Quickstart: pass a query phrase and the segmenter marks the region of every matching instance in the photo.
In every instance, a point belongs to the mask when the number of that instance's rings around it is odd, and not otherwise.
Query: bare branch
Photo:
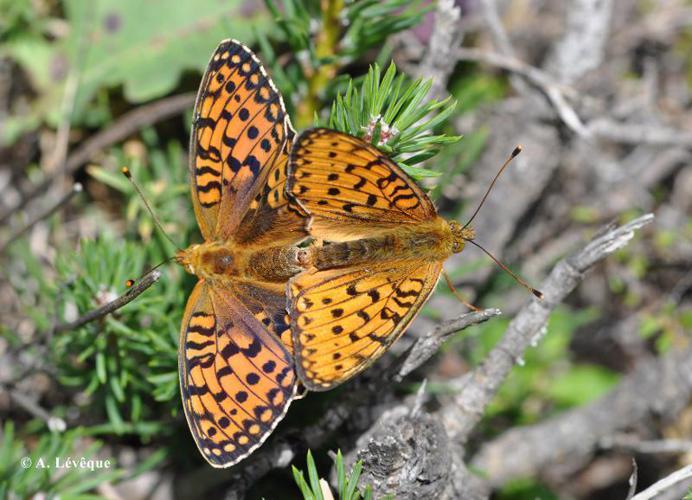
[[[559,80],[565,83],[575,82],[588,72],[600,66],[603,60],[607,40],[610,33],[610,23],[613,6],[612,0],[571,0],[568,7],[567,18],[567,29],[561,40],[554,46],[549,69],[558,76]]]
[[[427,361],[431,357],[435,354],[444,341],[451,335],[472,325],[482,323],[493,317],[501,314],[500,309],[487,309],[485,310],[472,312],[462,315],[457,318],[444,322],[417,340],[411,347],[405,357],[402,365],[397,374],[393,377],[395,381],[400,381],[407,375]]]
[[[692,486],[692,465],[687,465],[654,484],[645,490],[634,496],[631,500],[649,500],[657,497],[667,490],[682,483],[685,488]]]
[[[82,185],[79,183],[75,183],[70,191],[66,193],[63,197],[50,207],[38,214],[24,225],[12,233],[4,242],[0,243],[0,253],[4,252],[8,246],[15,242],[20,237],[28,231],[36,224],[42,220],[51,216],[52,215],[64,206],[78,193],[82,192]]]
[[[636,489],[638,481],[638,466],[635,460],[632,458],[632,473],[629,478],[628,481],[629,488],[626,500],[631,500],[635,493],[636,493]]]
[[[52,415],[32,399],[14,388],[9,388],[8,392],[11,398],[17,405],[21,407],[31,415],[44,421],[49,429],[53,432],[63,432],[66,428],[66,424],[63,419]]]
[[[462,60],[469,60],[481,62],[495,66],[520,75],[537,87],[544,93],[560,118],[570,129],[580,136],[587,136],[588,132],[577,113],[567,101],[565,94],[569,94],[572,98],[576,98],[576,92],[569,87],[561,84],[544,71],[523,62],[513,57],[491,52],[485,52],[475,49],[459,48],[456,53],[458,58]]]
[[[453,0],[440,0],[437,4],[437,8],[435,16],[435,24],[426,54],[417,69],[418,76],[427,79],[432,79],[433,85],[429,93],[430,98],[444,99],[446,92],[446,87],[449,77],[454,69],[454,65],[449,62],[455,60],[454,53],[461,43],[462,39],[459,27],[460,9],[456,7]]]
[[[126,292],[114,300],[96,309],[89,312],[72,322],[56,325],[53,329],[54,334],[75,329],[80,327],[87,323],[100,318],[124,306],[133,300],[156,282],[161,276],[160,270],[153,270],[140,279],[135,285]]]
[[[603,439],[612,434],[642,423],[646,418],[673,419],[684,408],[692,395],[692,347],[680,352],[673,352],[661,358],[656,358],[642,362],[609,393],[591,404],[573,409],[534,425],[511,429],[482,447],[471,463],[485,472],[491,485],[499,486],[514,478],[538,475],[548,467],[568,457],[576,461],[587,458],[596,450]]]
[[[628,144],[640,144],[644,143],[652,145],[667,146],[679,146],[692,148],[692,132],[673,129],[665,127],[635,124],[621,123],[604,118],[594,120],[587,125],[589,133],[600,138]]]
[[[139,129],[180,113],[193,105],[196,93],[187,93],[161,99],[152,103],[139,107],[123,115],[110,126],[87,140],[68,156],[64,166],[64,175],[71,174],[87,161],[97,152],[128,137]],[[31,188],[27,192],[23,193],[18,204],[4,212],[0,217],[0,224],[4,223],[13,213],[24,208],[27,204],[45,191],[53,181],[53,177],[48,177]]]
[[[603,448],[612,448],[632,451],[642,454],[670,454],[692,453],[692,441],[688,440],[674,439],[648,440],[641,440],[637,435],[621,434],[615,434],[617,435],[604,437],[598,444]]]
[[[559,262],[541,286],[545,298],[541,301],[534,299],[518,313],[509,325],[504,337],[490,353],[480,366],[464,379],[461,392],[455,399],[455,404],[447,405],[441,409],[441,414],[451,438],[464,443],[481,418],[485,409],[514,365],[522,358],[526,349],[538,342],[545,333],[545,326],[550,313],[581,281],[585,272],[598,261],[620,248],[632,239],[635,231],[653,220],[653,214],[647,214],[623,226],[612,229],[594,239],[579,252]]]

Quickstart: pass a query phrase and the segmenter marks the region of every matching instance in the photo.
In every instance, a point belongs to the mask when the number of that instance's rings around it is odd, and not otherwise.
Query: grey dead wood
[[[609,393],[590,405],[569,411],[535,425],[512,429],[484,445],[471,462],[486,473],[490,484],[497,487],[514,478],[530,476],[535,477],[548,467],[555,466],[564,461],[590,457],[598,448],[602,440],[633,425],[652,419],[671,419],[683,409],[692,396],[692,348],[642,362]]]
[[[599,447],[606,449],[611,448],[632,451],[643,454],[669,454],[692,453],[692,440],[676,439],[644,440],[633,434],[619,433],[612,436],[605,436],[599,443]]]
[[[362,459],[364,470],[359,484],[372,486],[375,498],[390,495],[398,499],[441,498],[451,498],[469,500],[486,499],[489,491],[483,482],[467,470],[456,444],[450,441],[445,430],[438,419],[414,406],[400,405],[385,411],[370,429],[358,438],[354,450],[345,457],[345,463],[350,464]]]
[[[30,220],[20,227],[14,230],[0,245],[0,254],[4,253],[7,248],[30,230],[35,225],[41,221],[49,217],[67,205],[72,199],[76,195],[82,191],[82,186],[80,183],[76,183],[54,203],[36,215]]]
[[[356,441],[356,460],[363,460],[364,466],[361,484],[371,484],[376,497],[391,493],[397,498],[405,499],[437,497],[447,488],[451,470],[450,452],[446,434],[439,421],[422,412],[415,412],[403,404],[383,413],[378,421]]]
[[[506,172],[504,179],[496,185],[495,191],[475,220],[475,227],[493,229],[489,233],[479,232],[479,239],[487,247],[500,256],[516,231],[525,214],[539,199],[558,168],[566,146],[553,125],[545,123],[545,115],[551,104],[556,107],[556,112],[577,135],[584,135],[581,120],[568,103],[559,87],[555,85],[540,85],[529,90],[517,77],[510,81],[520,95],[516,103],[510,104],[506,101],[494,111],[489,126],[493,133],[479,163],[486,168],[474,169],[471,185],[476,186],[476,193],[467,193],[466,199],[475,199],[515,144],[522,144],[526,153],[515,160],[516,164]],[[577,15],[576,20],[569,21],[561,42],[554,45],[550,70],[531,72],[523,68],[525,76],[532,74],[533,84],[551,82],[555,79],[568,86],[572,84],[597,61],[603,61],[604,41],[608,34],[609,21],[587,21],[599,26],[586,32],[599,40],[582,42],[578,51],[573,44],[585,35],[579,21],[584,14],[575,14],[587,0],[573,0],[568,7],[568,17]],[[495,0],[483,0],[482,9],[498,52],[508,60],[516,59],[510,40],[500,20]],[[590,15],[609,16],[611,1],[600,2],[600,7],[587,5]],[[465,280],[475,284],[485,281],[490,273],[490,267],[466,276]],[[465,220],[475,207],[471,203],[461,220]],[[450,259],[450,266],[459,265],[459,255]],[[591,61],[588,65],[583,65],[583,60]],[[552,73],[561,77],[550,77]]]
[[[363,460],[365,474],[362,484],[372,484],[376,495],[393,494],[398,498],[432,497],[449,498],[485,498],[490,484],[470,475],[463,462],[463,445],[471,430],[476,426],[486,407],[511,369],[529,347],[541,338],[550,311],[573,290],[590,267],[631,240],[635,231],[650,222],[654,217],[648,214],[620,227],[610,227],[597,236],[580,251],[560,262],[542,286],[545,297],[544,301],[532,300],[510,324],[504,338],[477,369],[462,378],[458,385],[461,391],[451,404],[446,404],[435,414],[426,413],[417,403],[417,412],[406,405],[397,406],[383,413],[374,425],[357,440],[355,448],[347,457],[351,463],[357,459]],[[408,354],[411,360],[419,359],[414,352],[427,352],[432,334],[419,339],[417,348],[412,348]]]
[[[52,330],[52,334],[55,334],[76,329],[90,322],[98,319],[119,309],[129,303],[159,280],[162,273],[158,270],[153,270],[145,275],[140,279],[129,289],[124,293],[112,301],[86,313],[75,320],[70,322],[55,325]]]
[[[623,123],[607,118],[600,118],[589,123],[587,127],[590,133],[597,137],[627,144],[648,144],[656,146],[678,146],[688,148],[692,148],[692,132],[679,130],[664,126],[653,126],[637,123]]]
[[[500,309],[487,309],[485,310],[472,312],[462,315],[455,319],[444,322],[440,324],[431,331],[421,337],[413,344],[408,352],[405,356],[401,367],[394,376],[394,380],[399,381],[404,377],[419,367],[438,352],[439,348],[449,336],[472,325],[480,323],[501,314]]]
[[[455,65],[449,63],[456,59],[454,53],[460,45],[462,40],[462,33],[459,27],[460,11],[453,0],[439,0],[435,14],[435,24],[426,52],[416,70],[418,78],[432,79],[432,86],[428,94],[429,99],[443,99],[447,96],[446,85]]]
[[[479,366],[458,382],[462,390],[454,399],[453,404],[445,404],[439,412],[451,439],[464,443],[480,420],[487,406],[497,392],[500,386],[517,362],[523,359],[524,351],[539,341],[545,333],[546,323],[550,313],[581,281],[585,272],[597,262],[628,243],[634,237],[634,232],[653,220],[653,214],[647,214],[619,227],[613,228],[596,237],[578,252],[560,261],[540,287],[544,294],[544,300],[532,299],[515,317],[510,323],[502,339]]]
[[[567,7],[566,29],[561,39],[554,45],[546,67],[549,72],[556,75],[559,80],[564,83],[572,83],[584,76],[584,74],[599,67],[604,59],[606,44],[610,34],[610,25],[613,7],[613,0],[570,0]]]
[[[692,485],[692,465],[687,465],[657,482],[643,491],[632,497],[632,500],[647,500],[656,499],[661,500],[668,499],[679,498],[687,492]]]

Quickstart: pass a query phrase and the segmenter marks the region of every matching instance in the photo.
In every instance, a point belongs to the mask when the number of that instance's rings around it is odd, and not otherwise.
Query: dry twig
[[[471,312],[460,316],[457,318],[444,322],[431,331],[418,339],[410,348],[404,358],[403,363],[398,371],[393,377],[395,381],[400,381],[407,375],[420,366],[436,353],[444,341],[451,335],[472,325],[482,323],[493,317],[501,314],[500,309],[486,309],[484,310]]]
[[[151,286],[162,276],[160,270],[153,270],[141,278],[137,283],[116,299],[100,307],[85,314],[74,321],[57,325],[53,328],[52,333],[54,334],[75,329],[115,311],[129,303]]]
[[[70,191],[65,194],[54,204],[47,209],[38,214],[24,225],[13,232],[4,242],[0,243],[0,254],[4,252],[6,248],[27,232],[36,224],[42,220],[49,217],[67,204],[74,196],[82,191],[82,185],[79,183],[75,183]]]
[[[681,486],[686,489],[692,486],[692,465],[688,465],[678,470],[654,484],[645,490],[632,497],[632,500],[649,500],[655,498],[659,498],[661,494],[667,490],[677,486]]]
[[[63,172],[65,176],[73,173],[99,151],[128,137],[139,129],[180,113],[194,104],[195,93],[187,93],[161,99],[152,103],[139,107],[125,114],[104,130],[96,134],[84,142],[66,158]],[[27,192],[22,193],[18,204],[4,212],[0,217],[0,224],[4,224],[12,214],[22,209],[32,200],[36,198],[46,190],[54,180],[51,176],[31,187]]]
[[[472,462],[474,466],[485,471],[492,485],[498,486],[514,478],[538,475],[548,467],[569,460],[578,463],[592,454],[604,438],[642,422],[650,417],[671,419],[684,408],[692,393],[692,347],[683,351],[671,353],[659,359],[653,359],[640,363],[633,373],[624,378],[612,391],[593,403],[566,412],[538,424],[510,430],[483,446]]]
[[[540,288],[544,294],[544,300],[533,299],[511,322],[503,338],[482,363],[462,383],[463,390],[455,399],[454,404],[445,406],[441,412],[451,438],[464,443],[481,418],[485,409],[514,365],[523,357],[525,350],[538,342],[545,333],[545,326],[550,313],[581,281],[584,273],[598,261],[627,244],[634,237],[634,232],[653,220],[653,214],[648,214],[634,220],[623,226],[612,229],[594,239],[579,252],[559,262]]]

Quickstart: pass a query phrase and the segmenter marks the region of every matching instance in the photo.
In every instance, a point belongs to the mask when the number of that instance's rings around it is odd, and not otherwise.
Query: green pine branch
[[[350,80],[345,92],[338,94],[332,105],[328,121],[328,127],[366,139],[387,154],[415,178],[438,176],[438,172],[412,166],[430,159],[440,151],[440,147],[457,141],[462,137],[435,132],[454,112],[456,101],[450,96],[440,101],[429,98],[428,94],[432,84],[431,80],[410,80],[402,73],[397,74],[396,66],[392,62],[383,76],[378,64],[373,64],[359,87]]]
[[[309,125],[315,113],[319,113],[324,109],[330,95],[334,94],[339,79],[339,71],[348,64],[363,57],[373,48],[382,47],[389,36],[417,25],[431,6],[426,6],[419,0],[412,2],[404,0],[324,0],[319,3],[306,0],[283,0],[280,8],[276,0],[264,0],[275,21],[278,34],[271,41],[263,33],[255,32],[265,60],[270,63],[272,76],[288,103],[290,114],[299,128]],[[292,57],[288,62],[279,63],[272,48],[272,44],[286,44]]]

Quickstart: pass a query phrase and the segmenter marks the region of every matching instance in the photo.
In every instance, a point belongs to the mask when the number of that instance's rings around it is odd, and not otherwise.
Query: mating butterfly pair
[[[314,128],[295,137],[282,98],[257,58],[245,45],[231,39],[221,43],[214,53],[203,78],[196,102],[191,142],[190,177],[194,209],[204,242],[177,253],[176,260],[199,279],[188,301],[182,322],[179,357],[180,382],[185,415],[195,440],[204,457],[216,468],[235,464],[261,445],[285,414],[300,381],[310,390],[326,390],[361,372],[374,361],[401,335],[433,290],[441,272],[444,259],[460,250],[474,232],[440,218],[428,197],[394,162],[361,139],[331,130]],[[313,244],[302,248],[296,245],[311,236]]]

